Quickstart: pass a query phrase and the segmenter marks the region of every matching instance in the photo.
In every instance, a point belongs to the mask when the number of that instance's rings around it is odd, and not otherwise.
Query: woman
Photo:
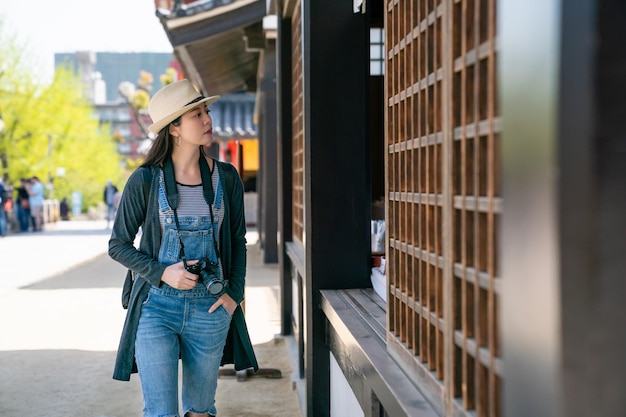
[[[225,363],[234,363],[237,370],[258,368],[240,304],[243,300],[246,263],[245,225],[242,182],[233,166],[207,157],[205,150],[212,141],[212,121],[207,108],[220,97],[202,97],[187,79],[163,87],[151,98],[148,110],[153,122],[149,129],[157,135],[143,165],[131,175],[124,189],[109,243],[109,255],[129,269],[129,277],[133,278],[128,304],[128,309],[115,366],[114,379],[129,380],[132,372],[138,370],[144,398],[144,416],[178,416],[178,361],[182,359],[182,404],[184,416],[216,416],[215,397],[219,366]],[[132,245],[141,226],[142,236],[138,250]]]

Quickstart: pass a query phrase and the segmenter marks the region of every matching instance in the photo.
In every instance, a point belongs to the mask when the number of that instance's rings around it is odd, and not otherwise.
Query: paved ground
[[[129,382],[112,381],[111,377],[115,353],[124,317],[120,302],[121,286],[125,270],[106,255],[109,232],[102,221],[70,221],[47,226],[45,232],[12,235],[0,239],[0,389],[0,417],[14,417],[32,415],[51,417],[141,417],[142,402],[138,378],[134,375]],[[251,377],[239,382],[235,377],[222,376],[219,381],[217,403],[220,417],[301,417],[296,393],[293,389],[291,362],[283,339],[274,336],[280,333],[277,265],[262,265],[255,232],[248,234],[248,271],[246,295],[246,316],[260,367],[280,371],[282,378]]]

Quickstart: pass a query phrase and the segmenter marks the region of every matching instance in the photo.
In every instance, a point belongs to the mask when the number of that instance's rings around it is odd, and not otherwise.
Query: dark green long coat
[[[166,266],[157,262],[161,239],[161,229],[158,210],[158,184],[161,168],[140,168],[131,175],[124,189],[109,242],[109,256],[134,272],[134,279],[128,302],[128,308],[115,363],[113,379],[129,381],[131,373],[136,372],[136,365],[134,359],[135,339],[143,302],[146,298],[151,285],[160,286],[161,277]],[[233,315],[222,359],[222,364],[234,364],[236,371],[252,368],[257,372],[258,366],[247,329],[243,312],[239,305],[244,299],[246,256],[245,224],[243,198],[243,186],[236,170],[231,164],[215,161],[225,193],[225,213],[220,234],[220,244],[224,276],[230,281],[226,292],[239,304]],[[132,245],[141,226],[143,234],[138,250]],[[149,187],[144,184],[144,179],[148,179],[152,182]]]

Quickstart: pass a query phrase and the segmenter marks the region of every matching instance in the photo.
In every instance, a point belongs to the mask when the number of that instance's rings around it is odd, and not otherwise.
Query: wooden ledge
[[[386,305],[372,289],[348,289],[344,290],[321,290],[321,306],[329,324],[329,347],[336,359],[362,408],[366,411],[364,416],[371,416],[373,396],[383,406],[388,415],[407,417],[411,416],[434,417],[438,415],[422,394],[387,352],[386,343]]]

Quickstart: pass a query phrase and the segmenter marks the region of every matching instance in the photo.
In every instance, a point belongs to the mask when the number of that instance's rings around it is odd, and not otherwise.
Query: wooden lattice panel
[[[420,2],[390,2],[388,6],[387,35],[388,43],[388,116],[388,141],[389,267],[390,301],[388,310],[390,315],[389,331],[402,342],[425,367],[442,379],[444,374],[444,339],[440,322],[444,320],[442,252],[442,85],[441,35],[442,27],[442,7],[426,1]]]
[[[441,398],[440,408],[448,415],[499,416],[500,412],[499,394],[501,373],[496,317],[499,287],[496,247],[497,228],[502,203],[498,197],[499,177],[499,125],[496,86],[496,53],[495,0],[430,0],[424,1],[392,0],[387,2],[386,24],[387,54],[386,87],[387,171],[388,273],[389,287],[388,310],[388,328],[391,350],[400,345],[405,357],[413,357],[417,370],[415,379],[430,377],[441,388],[433,390],[431,398]]]
[[[497,229],[502,205],[498,196],[500,175],[498,161],[500,142],[496,84],[496,0],[460,0],[454,2],[452,11],[453,79],[452,85],[453,153],[453,177],[454,209],[452,233],[454,237],[454,293],[455,329],[454,397],[461,399],[463,408],[475,410],[478,416],[499,416],[501,375],[496,317],[499,287],[496,248]]]
[[[292,76],[293,83],[292,92],[293,134],[292,141],[292,193],[293,199],[292,214],[293,222],[292,227],[293,239],[302,243],[303,239],[304,215],[304,155],[303,106],[302,51],[301,12],[300,14],[301,6],[296,5],[292,17],[291,32],[292,40],[292,61],[293,65]]]

